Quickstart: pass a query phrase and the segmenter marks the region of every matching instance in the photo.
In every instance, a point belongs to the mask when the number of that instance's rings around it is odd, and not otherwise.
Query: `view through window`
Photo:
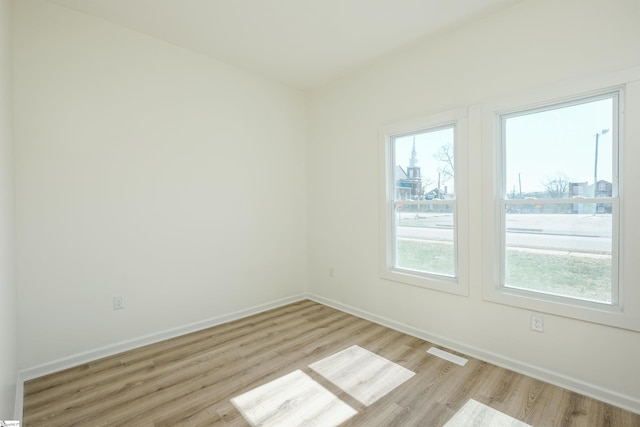
[[[614,92],[541,108],[507,114],[500,116],[503,164],[501,209],[502,213],[502,287],[510,289],[543,294],[552,298],[567,298],[612,305],[617,304],[618,240],[618,93]]]
[[[455,125],[448,125],[391,138],[392,164],[392,177],[389,181],[392,188],[388,190],[393,194],[391,207],[392,229],[395,244],[393,252],[393,265],[395,269],[406,270],[419,274],[432,274],[452,277],[456,277],[456,233],[455,158],[454,142],[455,138]]]

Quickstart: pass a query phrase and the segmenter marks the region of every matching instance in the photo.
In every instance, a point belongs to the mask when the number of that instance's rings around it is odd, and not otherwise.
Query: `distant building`
[[[599,180],[596,187],[595,192],[595,197],[598,198],[607,198],[612,196],[612,183],[609,182],[604,180]]]
[[[589,197],[589,186],[587,182],[580,182],[579,183],[573,182],[569,182],[569,198],[578,197]]]
[[[588,197],[592,194],[592,189],[590,192],[590,187],[587,181],[583,182],[570,182],[568,190],[569,191],[568,196],[569,198]],[[589,211],[590,206],[582,203],[573,203],[571,206],[571,213],[579,214],[584,213],[593,213],[593,210]]]
[[[599,180],[596,185],[595,192],[595,198],[605,198],[612,197],[612,183],[604,180]],[[609,203],[597,203],[596,208],[597,213],[612,213],[612,205]]]
[[[425,199],[427,200],[442,199],[444,198],[444,193],[437,187],[425,193]]]
[[[569,197],[572,198],[584,197],[607,198],[612,196],[612,183],[605,180],[599,180],[595,186],[593,184],[589,185],[588,182],[581,182],[577,183],[573,182],[569,182]],[[593,204],[573,203],[571,211],[573,213],[594,213],[594,209]],[[597,213],[611,213],[611,204],[605,203],[597,203],[595,209]]]

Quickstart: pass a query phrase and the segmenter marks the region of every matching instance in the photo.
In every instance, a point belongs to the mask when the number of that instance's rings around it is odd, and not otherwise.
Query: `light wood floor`
[[[347,421],[344,426],[443,426],[470,398],[536,427],[561,426],[640,426],[640,416],[592,399],[472,358],[463,368],[425,352],[433,345],[419,339],[310,301],[302,301],[287,306],[215,327],[120,354],[26,382],[23,426],[247,426],[246,422],[229,399],[299,369],[358,411],[357,415]],[[311,370],[308,365],[353,345],[357,345],[413,371],[416,375],[370,406],[365,406]]]

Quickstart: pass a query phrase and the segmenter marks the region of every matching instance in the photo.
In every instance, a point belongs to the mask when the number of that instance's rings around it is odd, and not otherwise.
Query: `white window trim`
[[[567,82],[482,105],[482,161],[483,179],[482,188],[483,240],[482,253],[483,275],[483,299],[516,307],[633,330],[640,331],[640,288],[637,284],[640,273],[640,264],[631,256],[639,250],[640,225],[636,219],[640,210],[640,168],[635,164],[640,157],[640,119],[640,67],[600,77]],[[556,300],[538,298],[535,292],[515,292],[500,286],[502,271],[501,241],[502,237],[501,188],[499,169],[501,165],[500,129],[499,116],[510,111],[533,108],[622,89],[623,93],[620,98],[620,130],[619,183],[620,211],[618,223],[613,226],[620,229],[618,249],[619,268],[618,275],[619,290],[617,307],[599,304],[568,303],[566,299]],[[630,113],[634,119],[624,120]]]
[[[380,247],[379,252],[380,277],[391,281],[464,296],[469,296],[469,279],[468,275],[469,253],[469,237],[468,155],[468,110],[465,108],[436,114],[424,119],[388,125],[380,130],[379,161],[380,180],[379,184],[380,194]],[[402,135],[441,127],[455,124],[455,191],[456,197],[454,207],[454,238],[456,242],[456,277],[433,274],[413,274],[409,271],[393,268],[393,249],[396,242],[391,218],[394,195],[392,190],[393,166],[389,160],[393,158],[392,147],[392,138]]]

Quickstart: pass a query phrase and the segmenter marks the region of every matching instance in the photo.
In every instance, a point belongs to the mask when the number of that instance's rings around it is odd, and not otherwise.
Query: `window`
[[[499,115],[499,136],[502,156],[500,202],[501,228],[501,288],[512,292],[533,295],[538,298],[569,302],[574,304],[618,306],[618,280],[619,201],[618,192],[619,91],[599,95],[546,106]]]
[[[460,228],[460,189],[464,194],[465,171],[458,170],[457,165],[466,162],[464,146],[465,132],[465,113],[446,113],[416,125],[396,126],[385,131],[382,145],[385,176],[383,182],[384,193],[382,207],[384,222],[382,232],[381,256],[382,264],[381,275],[385,278],[406,283],[466,295],[466,287],[459,286],[460,262],[465,262],[464,251],[460,251],[460,243],[464,241]]]
[[[390,205],[392,212],[391,220],[395,242],[393,249],[393,267],[398,269],[420,274],[433,274],[451,277],[456,277],[456,247],[454,225],[455,210],[454,161],[454,126],[450,125],[437,129],[432,129],[406,135],[392,137],[393,179],[389,181],[394,187],[394,199]],[[425,169],[422,177],[422,163]]]
[[[469,193],[473,202],[481,200],[481,242],[473,232],[471,272],[476,279],[476,267],[482,271],[482,296],[484,300],[519,308],[631,330],[640,331],[640,288],[637,284],[640,271],[637,255],[639,248],[640,170],[636,163],[640,156],[640,67],[582,79],[576,78],[483,103],[480,138],[471,133],[470,167],[481,157],[481,183],[471,180]],[[470,116],[469,121],[475,131],[477,122]],[[476,225],[474,214],[470,219]]]

